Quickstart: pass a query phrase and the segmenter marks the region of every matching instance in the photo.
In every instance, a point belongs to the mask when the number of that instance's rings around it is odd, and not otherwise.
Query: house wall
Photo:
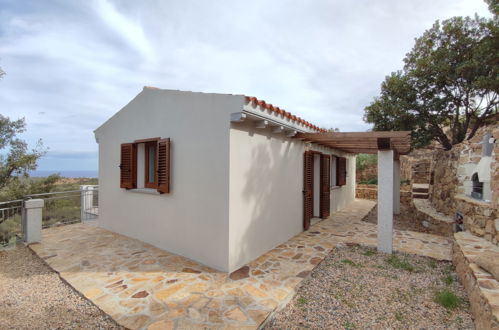
[[[305,143],[299,140],[287,138],[282,134],[272,134],[269,129],[256,129],[251,121],[240,123],[233,123],[230,132],[230,195],[229,216],[230,220],[229,235],[229,271],[235,270],[269,250],[303,231],[303,154],[306,149]],[[355,188],[355,157],[349,157],[348,162],[348,170],[347,185],[340,188],[331,189],[331,207],[332,211],[342,208],[354,200]],[[333,152],[324,148],[313,148],[315,150],[330,154]]]
[[[228,271],[229,204],[229,139],[230,113],[240,110],[244,102],[244,96],[195,93],[145,88],[140,94],[95,132],[99,143],[99,226],[152,244],[167,251],[179,254],[223,271]],[[134,192],[119,188],[120,144],[151,137],[171,137],[171,177],[170,194],[147,194]]]

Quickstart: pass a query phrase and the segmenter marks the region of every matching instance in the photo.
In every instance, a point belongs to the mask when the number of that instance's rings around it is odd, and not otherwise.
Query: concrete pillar
[[[396,215],[400,214],[400,161],[398,160],[394,160],[393,177],[393,211]]]
[[[30,243],[41,242],[42,218],[42,212],[44,205],[44,199],[32,199],[24,201],[25,217],[25,221],[24,223],[26,227],[24,231],[25,235],[25,242]]]
[[[378,231],[378,249],[379,251],[391,254],[393,249],[393,216],[394,210],[393,206],[394,198],[394,154],[393,150],[379,150],[378,153]]]

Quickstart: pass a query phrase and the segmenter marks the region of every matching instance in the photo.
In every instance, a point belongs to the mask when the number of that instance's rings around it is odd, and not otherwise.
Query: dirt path
[[[474,329],[465,292],[457,280],[452,264],[444,261],[439,262],[429,258],[400,254],[389,255],[378,253],[373,249],[357,246],[345,246],[333,250],[319,266],[303,282],[290,303],[282,310],[276,313],[268,322],[265,329],[301,329],[305,328],[318,329]]]
[[[123,329],[91,303],[78,294],[26,247],[20,246],[11,250],[0,251],[0,329]]]

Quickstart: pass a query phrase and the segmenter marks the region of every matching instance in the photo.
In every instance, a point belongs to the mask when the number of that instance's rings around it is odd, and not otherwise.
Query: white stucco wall
[[[145,241],[165,250],[185,256],[202,263],[223,271],[228,271],[229,207],[229,139],[230,113],[240,111],[244,102],[244,96],[195,93],[145,88],[140,94],[96,131],[99,147],[99,224],[104,228]],[[171,190],[169,194],[156,195],[131,192],[119,187],[120,144],[151,137],[171,137]]]
[[[283,134],[270,134],[270,128],[262,129],[255,129],[252,121],[240,123],[233,123],[230,132],[230,199],[229,216],[230,220],[229,237],[229,271],[235,270],[269,250],[299,233],[303,230],[303,154],[306,149],[305,143],[296,139],[285,138]],[[331,207],[333,211],[346,206],[355,199],[355,157],[348,157],[348,169],[347,185],[331,190]],[[311,149],[330,154],[343,155],[325,148],[315,147]]]

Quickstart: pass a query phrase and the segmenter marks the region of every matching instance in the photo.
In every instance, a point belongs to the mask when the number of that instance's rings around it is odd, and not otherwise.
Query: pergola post
[[[394,161],[393,167],[394,165],[393,172],[393,213],[396,215],[400,214],[400,160],[396,159]]]
[[[378,229],[378,233],[377,237],[378,241],[378,250],[382,252],[391,254],[393,249],[393,224],[394,202],[394,180],[395,176],[394,167],[394,150],[378,150]]]

